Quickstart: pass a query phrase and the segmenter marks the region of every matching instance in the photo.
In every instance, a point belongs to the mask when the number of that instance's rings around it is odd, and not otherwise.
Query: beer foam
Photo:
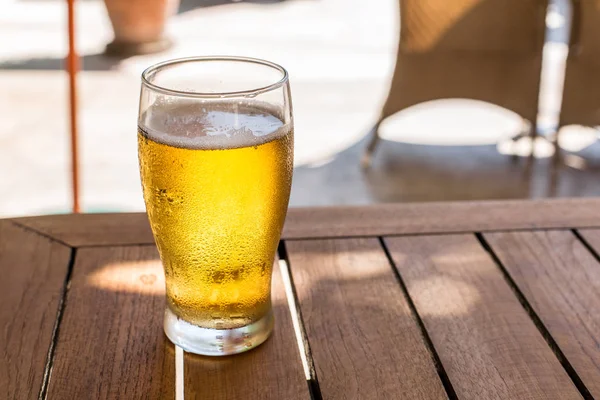
[[[285,135],[289,132],[289,127],[278,117],[264,109],[240,103],[229,102],[213,104],[200,103],[188,104],[172,104],[153,107],[150,115],[144,114],[140,120],[140,128],[148,138],[157,142],[176,147],[192,149],[228,149],[255,146],[271,141]]]

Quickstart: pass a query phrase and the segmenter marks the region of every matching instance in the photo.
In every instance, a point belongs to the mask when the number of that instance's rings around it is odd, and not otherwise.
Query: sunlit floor
[[[385,98],[395,56],[397,23],[397,1],[303,0],[222,3],[218,1],[184,0],[180,13],[171,20],[169,31],[177,46],[163,54],[116,60],[102,56],[104,46],[112,39],[110,25],[101,0],[78,1],[78,47],[83,55],[84,72],[80,76],[80,110],[82,201],[85,212],[143,210],[138,173],[135,133],[140,71],[148,65],[167,58],[204,54],[238,54],[270,59],[284,65],[290,71],[296,124],[296,168],[291,204],[295,206],[349,204],[402,201],[421,201],[569,196],[592,196],[600,194],[596,181],[600,164],[600,148],[595,144],[596,132],[572,128],[563,137],[564,147],[574,152],[559,169],[550,169],[552,148],[541,140],[536,147],[537,159],[530,165],[525,157],[512,158],[510,138],[520,130],[521,120],[513,114],[489,105],[459,100],[433,104],[400,113],[382,125],[383,138],[371,168],[363,171],[358,164],[370,129]],[[0,36],[7,39],[0,48],[0,183],[6,195],[0,197],[0,216],[68,212],[70,205],[66,77],[61,65],[66,49],[64,0],[5,0],[0,18]],[[545,85],[542,102],[542,122],[551,125],[557,106],[555,86]],[[559,67],[564,48],[550,43],[547,52]],[[546,82],[556,78],[556,67],[545,70]],[[519,143],[515,150],[526,155],[527,143]],[[549,21],[565,30],[559,15]]]

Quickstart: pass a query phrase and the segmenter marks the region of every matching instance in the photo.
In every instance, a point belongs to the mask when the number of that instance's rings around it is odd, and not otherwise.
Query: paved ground
[[[363,172],[357,165],[366,135],[384,99],[395,56],[397,21],[397,2],[393,0],[293,0],[278,2],[249,2],[218,4],[218,0],[184,0],[179,13],[172,19],[168,30],[178,45],[165,54],[116,60],[102,56],[104,45],[111,40],[111,29],[101,0],[78,1],[78,47],[83,55],[85,71],[81,76],[81,134],[83,207],[86,211],[143,209],[137,169],[135,134],[140,70],[156,61],[174,57],[204,54],[234,54],[268,58],[287,67],[291,76],[297,135],[296,171],[291,205],[363,204],[377,202],[599,195],[595,162],[600,154],[593,132],[575,128],[565,138],[564,146],[580,152],[553,175],[549,166],[550,147],[540,143],[536,163],[528,169],[523,159],[511,162],[505,140],[519,128],[520,119],[504,110],[471,102],[457,101],[403,113],[383,126],[385,141],[371,169]],[[68,146],[66,76],[61,67],[67,44],[64,32],[66,12],[63,0],[0,0],[0,37],[7,38],[0,47],[0,182],[6,195],[0,197],[0,217],[69,211]],[[542,122],[551,126],[557,106],[556,87],[552,82],[559,74],[564,50],[558,42],[564,41],[564,28],[551,31],[548,57],[554,67],[546,68]],[[560,28],[561,15],[555,12],[549,20]]]

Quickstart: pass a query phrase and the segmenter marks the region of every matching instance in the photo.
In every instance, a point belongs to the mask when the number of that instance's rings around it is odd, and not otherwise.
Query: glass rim
[[[280,88],[287,82],[289,77],[287,70],[280,65],[273,62],[262,59],[242,56],[194,56],[168,60],[151,65],[143,71],[141,76],[143,85],[155,91],[168,95],[183,97],[200,98],[221,98],[236,97],[253,96]],[[252,89],[236,91],[212,92],[203,92],[172,89],[154,83],[150,81],[150,77],[164,68],[192,62],[209,62],[212,61],[224,61],[257,64],[275,69],[281,73],[281,78],[277,81],[268,85]]]

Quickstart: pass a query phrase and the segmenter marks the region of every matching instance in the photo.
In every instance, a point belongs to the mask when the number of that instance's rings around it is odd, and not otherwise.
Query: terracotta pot
[[[115,35],[114,41],[107,46],[106,51],[112,54],[126,55],[150,53],[164,50],[171,45],[171,41],[164,36],[167,19],[175,13],[179,5],[179,0],[104,0]]]

